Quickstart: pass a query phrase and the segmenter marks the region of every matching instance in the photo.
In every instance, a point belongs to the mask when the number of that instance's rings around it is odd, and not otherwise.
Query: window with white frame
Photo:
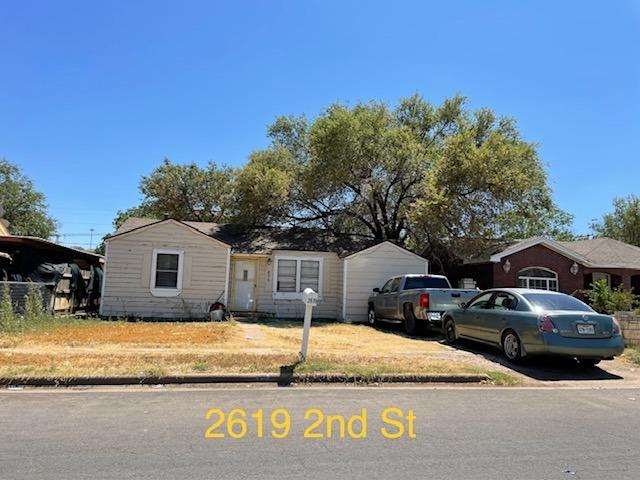
[[[277,256],[275,259],[273,294],[274,298],[291,299],[300,299],[305,288],[310,288],[321,295],[322,281],[321,283],[323,263],[322,258],[310,257],[301,257]]]
[[[558,280],[557,273],[549,269],[541,267],[532,267],[521,270],[518,274],[518,287],[522,288],[526,288],[544,290],[558,291]]]
[[[176,296],[181,292],[182,286],[183,258],[183,251],[178,250],[160,249],[154,249],[153,253],[150,285],[151,293],[155,296]]]

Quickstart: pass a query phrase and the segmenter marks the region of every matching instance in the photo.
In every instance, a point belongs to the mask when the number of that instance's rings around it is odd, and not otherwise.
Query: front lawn
[[[150,376],[219,373],[275,373],[296,364],[302,332],[300,321],[270,321],[263,323],[233,322],[220,323],[170,322],[155,323],[70,319],[56,318],[0,334],[0,378],[46,377],[65,378],[75,376]],[[469,363],[453,357],[450,350],[435,341],[409,338],[396,332],[379,331],[366,326],[324,322],[314,322],[311,333],[308,362],[294,367],[297,373],[340,373],[369,376],[387,373],[441,374],[470,373],[488,373]],[[500,378],[496,383],[509,383]]]

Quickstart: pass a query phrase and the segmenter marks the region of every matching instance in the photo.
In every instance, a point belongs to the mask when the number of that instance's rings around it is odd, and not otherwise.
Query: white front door
[[[234,288],[235,293],[234,300],[234,308],[240,310],[254,310],[254,298],[255,276],[256,270],[254,261],[235,261]]]

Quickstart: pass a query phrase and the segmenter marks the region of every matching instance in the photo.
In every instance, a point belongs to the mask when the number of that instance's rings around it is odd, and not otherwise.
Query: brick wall
[[[580,264],[578,273],[574,276],[570,271],[574,261],[541,245],[536,245],[529,248],[504,258],[500,263],[493,264],[493,287],[518,287],[517,277],[520,270],[531,267],[545,267],[557,273],[558,277],[559,290],[564,293],[571,294],[576,290],[584,288],[584,269]],[[509,272],[504,271],[503,266],[508,258],[511,265]]]
[[[541,245],[535,245],[524,250],[503,258],[500,263],[492,263],[493,275],[493,287],[514,287],[518,285],[517,279],[519,270],[531,267],[544,267],[557,273],[558,277],[559,291],[568,294],[580,289],[588,288],[592,281],[592,273],[597,272],[610,273],[614,287],[620,285],[628,290],[640,283],[640,270],[614,268],[610,269],[595,269],[586,267],[578,263],[578,272],[574,275],[570,270],[575,261]],[[503,266],[508,259],[511,265],[509,272],[504,271]],[[635,293],[640,293],[638,289],[634,288]]]
[[[616,312],[614,316],[620,323],[625,341],[627,345],[631,344],[640,345],[640,314],[632,312]]]

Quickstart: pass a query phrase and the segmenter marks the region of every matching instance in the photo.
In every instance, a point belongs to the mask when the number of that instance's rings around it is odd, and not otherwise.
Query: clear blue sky
[[[526,139],[538,143],[559,205],[575,215],[574,231],[587,234],[589,221],[609,210],[613,197],[640,192],[640,1],[441,1],[435,2],[259,1],[136,1],[70,2],[3,1],[0,10],[0,156],[19,164],[49,200],[51,213],[61,222],[61,233],[109,232],[115,212],[139,202],[138,181],[166,157],[178,162],[242,164],[250,151],[266,145],[265,128],[278,114],[305,114],[312,116],[332,102],[377,99],[395,103],[400,97],[419,92],[434,103],[458,92],[469,97],[472,107],[487,106],[517,119]],[[87,245],[89,237],[65,237],[63,242]]]

